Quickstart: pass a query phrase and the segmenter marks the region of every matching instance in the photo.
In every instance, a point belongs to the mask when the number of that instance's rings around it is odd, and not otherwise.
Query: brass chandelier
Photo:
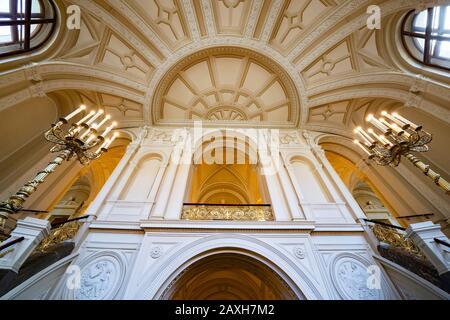
[[[8,233],[6,226],[10,214],[16,213],[22,210],[24,204],[28,197],[36,191],[38,187],[64,161],[69,161],[75,158],[83,165],[87,165],[93,160],[98,158],[107,151],[109,147],[119,134],[111,132],[117,124],[116,122],[109,123],[111,119],[110,115],[106,115],[102,109],[95,111],[93,110],[88,113],[80,120],[69,124],[69,120],[73,118],[80,113],[86,110],[86,106],[82,105],[68,115],[59,119],[57,123],[51,125],[50,129],[44,133],[45,139],[55,145],[49,151],[59,154],[43,170],[38,172],[36,176],[22,187],[13,195],[9,197],[6,201],[0,202],[0,238],[5,238]],[[100,133],[100,128],[107,126],[101,134]]]
[[[426,164],[414,155],[412,152],[425,152],[429,150],[428,143],[432,142],[432,135],[424,130],[422,126],[414,123],[396,113],[390,113],[383,111],[381,113],[382,117],[376,118],[373,114],[369,114],[365,120],[376,128],[370,128],[365,131],[362,127],[357,127],[354,131],[362,140],[355,139],[354,142],[368,155],[368,159],[374,161],[377,165],[395,167],[399,165],[402,155],[406,158],[431,179],[448,194],[450,194],[450,183],[443,178]]]

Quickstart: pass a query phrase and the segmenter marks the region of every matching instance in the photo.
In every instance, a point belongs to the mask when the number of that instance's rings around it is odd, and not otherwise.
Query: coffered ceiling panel
[[[142,104],[136,102],[122,97],[98,92],[90,91],[75,91],[80,97],[81,102],[86,105],[90,109],[94,109],[103,108],[107,114],[111,114],[112,118],[118,121],[133,121],[141,121],[143,116]]]
[[[216,1],[211,1],[214,13],[215,20],[218,33],[229,34],[242,34],[245,28],[246,23],[248,18],[249,11],[252,4],[252,0],[220,0]]]
[[[326,0],[288,0],[284,2],[283,11],[278,20],[276,29],[274,31],[272,39],[272,45],[283,51],[290,49],[302,36],[307,31],[314,25],[316,25],[320,22],[322,17],[326,15],[336,5],[336,1]]]
[[[167,43],[170,47],[175,48],[183,44],[189,39],[189,35],[181,5],[179,0],[129,0],[128,3],[134,10],[139,15],[144,18],[144,21],[147,22],[162,40]]]
[[[346,132],[351,132],[355,127],[360,126],[364,127],[367,122],[365,120],[368,114],[379,114],[384,110],[388,111],[397,110],[402,104],[396,100],[388,99],[383,99],[364,98],[360,99],[354,99],[335,102],[310,108],[308,117],[307,126],[312,129],[313,128],[320,131],[341,133]]]
[[[235,52],[223,48],[220,50],[205,52],[202,57],[171,74],[172,78],[165,81],[170,84],[161,93],[161,106],[160,116],[164,120],[176,119],[193,120],[213,120],[267,121],[283,123],[292,121],[292,107],[296,105],[295,95],[292,99],[288,92],[293,92],[292,83],[285,83],[286,77],[281,75],[266,62],[258,60],[258,55],[242,50]]]

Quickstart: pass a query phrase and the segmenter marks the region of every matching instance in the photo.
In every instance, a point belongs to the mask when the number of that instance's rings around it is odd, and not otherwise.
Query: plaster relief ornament
[[[303,259],[305,258],[305,254],[301,247],[298,247],[294,248],[294,255],[299,259]]]
[[[116,298],[116,296],[124,280],[126,266],[125,257],[120,253],[109,251],[100,251],[95,253],[79,264],[81,271],[79,285],[74,288],[71,288],[65,285],[62,298],[66,300],[107,300]]]
[[[300,143],[300,141],[298,137],[296,132],[294,131],[295,132],[286,133],[285,135],[281,135],[280,138],[281,145],[282,144],[296,144]]]
[[[344,257],[335,262],[333,273],[335,286],[342,298],[352,300],[378,300],[383,299],[382,291],[378,289],[369,288],[368,283],[369,273],[366,266],[359,261],[355,259],[347,257]]]
[[[306,141],[309,145],[315,145],[313,136],[311,134],[308,130],[304,130],[303,129],[302,134]]]
[[[111,278],[114,278],[114,266],[110,261],[106,260],[102,260],[85,268],[82,273],[81,278],[81,286],[79,290],[75,295],[75,299],[80,300],[99,300],[104,298],[109,292],[111,288]]]
[[[153,259],[155,259],[159,258],[162,254],[162,248],[158,246],[151,248],[151,254],[150,254]]]
[[[163,130],[154,128],[150,128],[150,129],[149,133],[147,137],[150,141],[155,142],[171,142],[173,133],[172,132],[171,130]]]

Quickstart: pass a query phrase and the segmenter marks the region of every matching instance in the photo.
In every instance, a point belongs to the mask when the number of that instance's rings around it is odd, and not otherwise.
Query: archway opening
[[[259,221],[274,220],[262,166],[258,158],[258,152],[255,142],[248,136],[228,130],[217,130],[204,135],[196,147],[190,172],[189,186],[186,191],[182,218],[192,220],[254,220]]]
[[[189,266],[184,270],[180,274],[165,291],[162,296],[162,299],[173,300],[282,300],[297,300],[299,298],[281,276],[265,264],[255,259],[245,255],[233,253],[221,253],[209,256],[198,261]]]

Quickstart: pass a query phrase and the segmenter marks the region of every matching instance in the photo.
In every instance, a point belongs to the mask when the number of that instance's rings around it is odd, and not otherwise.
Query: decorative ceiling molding
[[[249,15],[250,10],[252,6],[253,0],[219,0],[211,2],[212,11],[214,15],[214,19],[217,31],[217,33],[224,34],[234,34],[243,36],[248,21]]]
[[[190,56],[194,57],[196,53],[201,52],[207,48],[221,48],[225,53],[228,47],[231,51],[235,47],[243,52],[247,52],[252,51],[258,55],[258,59],[262,59],[262,64],[273,64],[278,69],[280,74],[286,76],[285,82],[289,79],[297,89],[296,95],[300,100],[299,107],[292,107],[293,113],[291,117],[296,125],[301,119],[300,114],[306,114],[305,106],[307,102],[303,85],[303,81],[300,76],[281,54],[267,45],[256,40],[221,36],[223,37],[219,37],[203,39],[194,46],[187,46],[174,53],[168,60],[164,62],[156,72],[150,84],[145,98],[144,109],[144,119],[154,121],[158,118],[151,113],[154,99],[154,93],[161,82],[172,69],[180,63],[184,62]]]
[[[321,40],[318,45],[309,50],[305,56],[301,54],[290,60],[296,64],[298,70],[303,70],[314,61],[317,59],[332,46],[337,44],[354,32],[360,29],[366,25],[368,16],[366,12],[366,5],[361,15],[353,19],[348,23],[338,29],[333,31],[329,36]],[[397,12],[414,8],[414,6],[421,0],[390,0],[380,4],[380,9],[383,17],[390,15]],[[313,44],[306,39],[299,45],[298,51],[305,52],[304,48],[307,48]],[[352,8],[359,2],[351,1],[346,5]],[[318,39],[319,35],[317,34],[313,38]]]
[[[261,35],[260,40],[263,42],[268,42],[270,38],[271,34],[277,18],[281,12],[283,6],[283,0],[274,0],[271,7],[265,24]]]
[[[408,99],[409,94],[403,90],[392,88],[379,88],[375,87],[369,88],[363,88],[359,89],[353,87],[333,92],[315,99],[310,100],[309,107],[318,106],[339,101],[351,99],[372,98],[386,98],[406,102]]]
[[[217,120],[272,120],[280,122],[285,121],[290,121],[294,124],[299,113],[299,100],[294,83],[289,76],[278,63],[254,51],[237,47],[214,47],[214,48],[202,50],[184,58],[166,73],[159,83],[151,105],[153,106],[152,117],[154,122],[165,119],[168,111],[164,108],[171,108],[174,119],[194,119]],[[289,111],[282,120],[279,115],[271,119],[271,112],[282,107]],[[218,112],[218,107],[224,107],[226,112]],[[200,73],[200,78],[194,78]]]
[[[315,8],[310,0],[214,0],[115,0],[99,1],[70,0],[58,5],[63,12],[67,3],[81,5],[83,31],[65,32],[59,46],[53,48],[54,56],[45,62],[24,66],[13,71],[7,70],[8,62],[2,66],[6,72],[0,74],[0,101],[3,109],[34,96],[43,96],[56,90],[90,90],[123,98],[143,105],[143,121],[148,124],[187,125],[186,119],[169,120],[156,117],[155,92],[170,71],[185,60],[199,52],[220,47],[237,47],[255,52],[262,61],[275,61],[281,71],[292,82],[297,101],[290,111],[291,126],[319,126],[342,130],[334,125],[336,103],[374,98],[394,99],[409,106],[416,107],[444,121],[450,121],[448,107],[450,92],[448,82],[442,75],[436,78],[425,72],[428,78],[412,75],[422,70],[408,69],[394,58],[390,59],[393,44],[385,33],[395,33],[395,24],[390,22],[392,17],[398,20],[402,13],[420,4],[420,0],[387,0],[379,2],[383,18],[383,31],[367,30],[366,26],[368,0],[317,0],[318,20],[303,25],[300,32],[292,37],[291,41],[280,47],[272,42],[280,30],[280,21],[287,17],[298,20],[300,14],[303,20],[307,8]],[[261,126],[260,121],[255,121],[253,116],[239,106],[222,104],[211,104],[207,112],[202,113],[206,125],[244,125]],[[324,123],[310,123],[308,119],[315,113],[325,115],[331,113]],[[287,127],[280,117],[272,118],[271,122],[263,125]],[[343,125],[351,118],[346,113]],[[161,8],[164,15],[158,14],[156,8]],[[231,89],[223,87],[221,94]],[[177,35],[166,33],[173,29]]]
[[[129,1],[124,2],[123,0],[106,0],[112,7],[129,21],[133,21],[135,25],[142,34],[152,42],[165,56],[169,55],[171,51],[155,33],[142,17],[133,10],[130,5]]]
[[[258,17],[260,16],[262,8],[263,8],[264,1],[260,1],[256,0],[252,1],[251,10],[248,20],[248,21],[245,27],[244,36],[246,38],[251,38],[255,31],[255,30],[257,23]]]
[[[326,34],[333,30],[333,34],[334,32],[333,27],[342,20],[345,16],[352,15],[356,11],[362,8],[366,9],[371,1],[369,0],[354,0],[350,1],[344,2],[340,5],[324,20],[318,25],[305,31],[306,35],[302,38],[301,42],[297,43],[295,47],[292,49],[288,55],[288,59],[295,62],[296,58],[304,51],[307,49],[321,37]]]
[[[322,95],[320,98],[310,99],[309,108],[316,106],[324,105],[338,101],[349,99],[376,98],[383,98],[390,99],[404,103],[408,107],[414,107],[422,110],[440,120],[450,123],[450,111],[446,108],[442,106],[425,99],[420,95],[409,92],[401,89],[391,88],[385,85],[384,88],[375,86],[363,88],[348,87],[348,88],[335,91],[329,94]]]
[[[79,6],[98,18],[104,23],[112,30],[116,33],[121,35],[125,39],[141,54],[149,61],[154,65],[158,65],[160,62],[158,55],[149,48],[132,32],[129,29],[116,19],[107,11],[93,1],[75,0],[71,0],[71,2]]]
[[[194,41],[198,41],[200,38],[200,32],[198,26],[197,20],[195,14],[195,9],[192,2],[196,0],[182,0],[181,4],[182,4],[184,11],[186,14],[187,24],[190,30],[190,34],[191,34]]]
[[[278,18],[271,37],[271,44],[282,52],[290,52],[296,45],[307,31],[311,30],[315,30],[328,20],[323,21],[326,16],[331,12],[335,10],[337,3],[332,0],[290,0],[285,2],[282,14]]]
[[[59,79],[57,80],[51,80],[43,81],[37,84],[33,85],[9,95],[5,96],[0,99],[0,111],[24,101],[33,97],[41,97],[50,92],[62,90],[72,90],[76,89],[81,90],[92,90],[122,97],[141,104],[143,103],[143,96],[135,93],[123,88],[118,88],[113,85],[104,83],[94,80],[67,80]]]
[[[205,21],[207,31],[209,36],[213,36],[216,34],[216,30],[212,9],[210,5],[210,0],[199,0],[197,1],[201,1],[201,6],[203,14]]]
[[[115,73],[109,72],[105,70],[100,68],[90,67],[74,63],[66,62],[46,62],[38,65],[37,67],[39,71],[44,78],[49,75],[55,75],[68,74],[77,75],[101,79],[110,82],[114,83],[120,86],[127,87],[127,89],[139,91],[144,93],[147,89],[146,85],[129,79],[119,75]]]

